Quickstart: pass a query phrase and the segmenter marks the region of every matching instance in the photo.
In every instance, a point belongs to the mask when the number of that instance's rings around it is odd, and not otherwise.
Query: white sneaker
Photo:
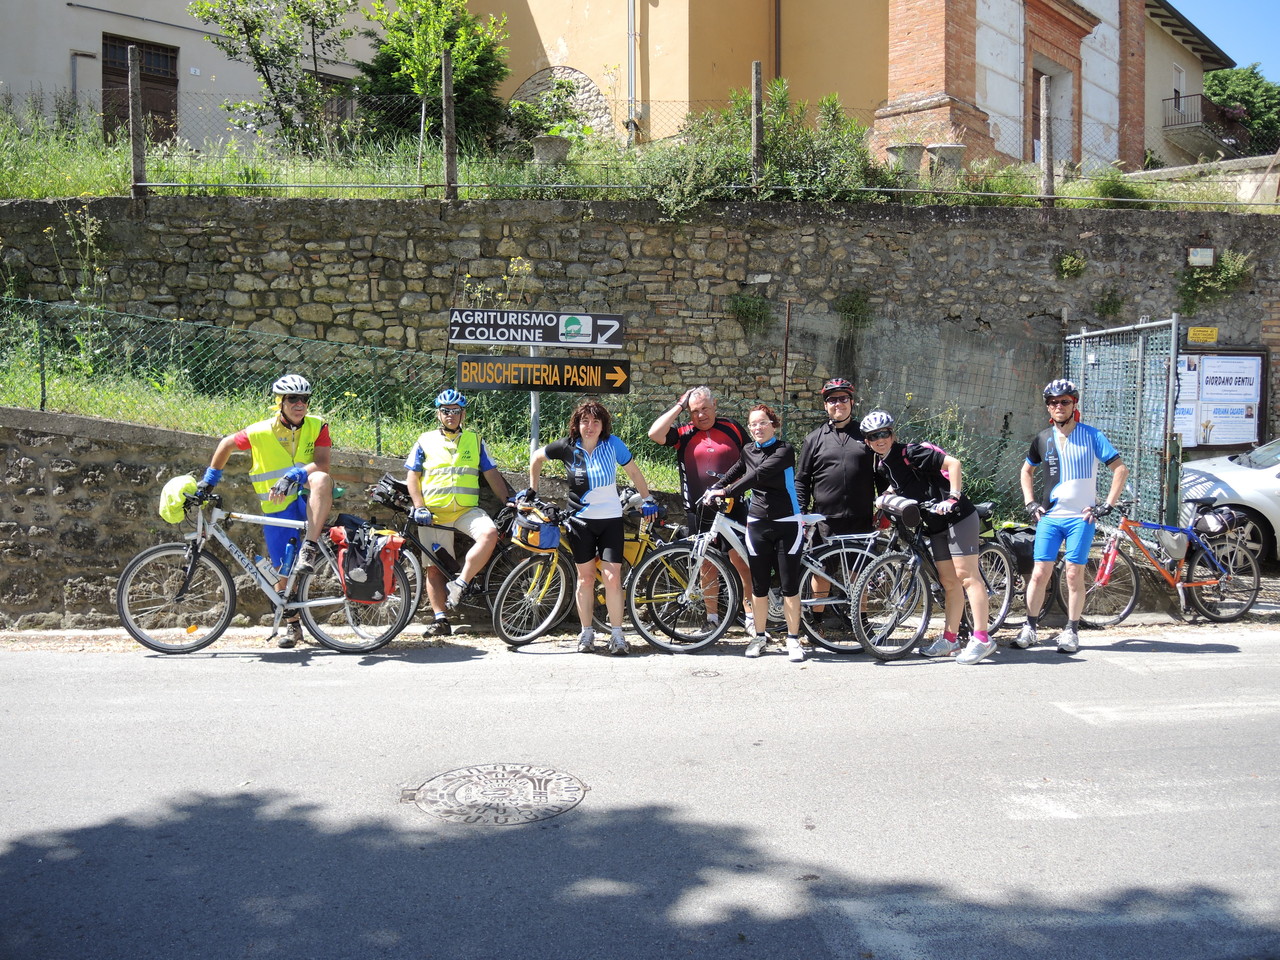
[[[938,636],[929,646],[919,649],[919,653],[924,656],[933,658],[938,657],[949,657],[955,654],[960,650],[961,646],[958,640],[948,640],[943,636]]]
[[[807,658],[807,652],[801,644],[799,638],[789,635],[786,639],[786,644],[789,660],[793,662],[804,662]]]
[[[629,646],[624,636],[618,635],[611,638],[608,645],[608,651],[611,655],[618,656],[625,656],[629,654]]]
[[[594,639],[594,632],[590,629],[586,629],[580,635],[577,648],[577,652],[582,653],[593,653],[595,648]]]
[[[763,634],[758,634],[748,644],[744,655],[749,658],[759,658],[764,652],[769,639],[767,635]]]
[[[1078,635],[1075,629],[1067,626],[1060,632],[1055,641],[1058,652],[1068,654],[1073,654],[1078,651],[1079,643]]]
[[[995,641],[989,638],[985,641],[978,641],[972,638],[969,643],[956,659],[957,664],[975,664],[995,651],[997,645]]]
[[[1026,622],[1017,637],[1013,640],[1013,644],[1020,649],[1026,649],[1036,645],[1037,639],[1036,629],[1030,624]]]

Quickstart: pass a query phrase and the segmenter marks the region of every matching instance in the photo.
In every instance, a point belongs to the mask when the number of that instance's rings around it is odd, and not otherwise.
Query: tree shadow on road
[[[1280,928],[1244,919],[1226,892],[1202,885],[1170,893],[1136,888],[1062,909],[1029,891],[1012,902],[975,902],[932,883],[867,883],[857,878],[858,851],[850,851],[850,872],[838,875],[760,847],[749,827],[699,822],[672,807],[652,806],[596,811],[586,802],[555,819],[511,827],[463,826],[437,821],[407,804],[380,820],[335,825],[333,812],[275,793],[175,799],[162,812],[13,841],[0,855],[0,955],[17,960],[294,958],[664,958],[668,957],[1021,958],[1175,957],[1185,960],[1277,956]]]

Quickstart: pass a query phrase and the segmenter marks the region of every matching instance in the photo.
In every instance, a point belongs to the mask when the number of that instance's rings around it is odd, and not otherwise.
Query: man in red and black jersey
[[[739,462],[742,450],[749,438],[743,426],[733,419],[716,416],[716,399],[708,387],[698,386],[686,391],[677,402],[654,421],[648,432],[650,439],[661,445],[673,447],[676,454],[684,505],[692,532],[703,532],[709,528],[714,515],[708,510],[699,510],[699,502],[706,490],[719,485],[715,475],[722,475]],[[751,583],[745,561],[733,551],[728,553],[744,584]],[[739,500],[731,509],[730,518],[740,523],[746,523],[747,505]],[[687,409],[690,422],[676,427],[680,414]]]

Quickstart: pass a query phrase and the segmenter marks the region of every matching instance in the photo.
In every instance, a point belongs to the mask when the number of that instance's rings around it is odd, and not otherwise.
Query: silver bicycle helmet
[[[1045,386],[1043,393],[1044,398],[1047,400],[1053,397],[1066,396],[1070,396],[1078,401],[1079,397],[1079,391],[1077,386],[1071,381],[1067,379],[1055,379]]]
[[[875,410],[863,418],[860,424],[860,430],[864,435],[885,429],[892,429],[895,422],[893,416],[884,410]]]
[[[437,408],[448,405],[454,405],[465,408],[467,401],[464,395],[456,389],[451,388],[447,388],[435,397],[435,405]]]
[[[312,392],[312,387],[308,380],[298,374],[286,374],[275,381],[272,387],[272,394],[279,396],[289,395],[293,394],[309,396]]]

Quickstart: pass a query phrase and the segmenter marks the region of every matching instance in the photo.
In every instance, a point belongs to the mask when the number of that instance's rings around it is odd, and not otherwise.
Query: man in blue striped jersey
[[[1058,652],[1069,654],[1077,652],[1079,622],[1085,601],[1085,565],[1096,528],[1097,519],[1110,513],[1122,492],[1129,473],[1118,452],[1100,431],[1079,421],[1079,390],[1071,380],[1055,379],[1044,388],[1043,395],[1051,425],[1034,437],[1021,472],[1021,484],[1028,513],[1037,526],[1034,553],[1035,564],[1027,592],[1027,621],[1014,643],[1023,650],[1037,643],[1037,628],[1048,581],[1060,549],[1065,545],[1065,572],[1068,588],[1067,624],[1055,640]],[[1098,506],[1096,492],[1099,463],[1111,469],[1111,486],[1104,503]],[[1035,501],[1033,484],[1036,467],[1045,466],[1044,501]]]

